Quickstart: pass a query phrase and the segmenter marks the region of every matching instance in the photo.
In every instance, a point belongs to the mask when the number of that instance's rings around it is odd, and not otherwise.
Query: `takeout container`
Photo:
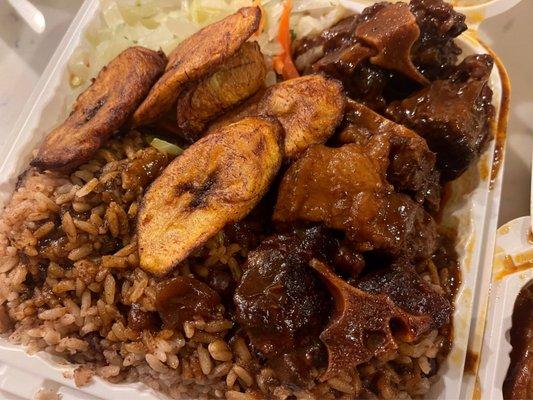
[[[522,217],[509,222],[498,229],[494,256],[492,281],[487,319],[481,352],[480,365],[475,386],[471,399],[486,399],[499,400],[503,399],[502,386],[510,364],[509,354],[512,348],[509,339],[509,332],[512,326],[512,315],[516,299],[521,289],[533,279],[533,244],[530,239],[531,217]],[[523,258],[518,266],[513,264],[511,257]]]
[[[468,346],[469,332],[479,331],[480,321],[471,326],[472,316],[484,315],[487,306],[482,300],[487,296],[490,280],[490,265],[492,258],[501,190],[502,168],[495,174],[491,185],[491,173],[496,142],[492,141],[489,147],[476,164],[452,185],[450,199],[443,214],[445,225],[460,232],[457,248],[459,254],[462,274],[462,284],[457,293],[454,317],[454,343],[446,362],[442,365],[439,373],[442,378],[435,383],[428,397],[442,399],[460,399],[463,379],[463,368]],[[0,205],[6,202],[14,188],[17,176],[26,169],[33,150],[64,113],[66,103],[70,97],[66,63],[82,40],[83,32],[100,10],[99,0],[86,0],[83,4],[61,42],[6,141],[12,145],[0,149]],[[12,345],[0,337],[0,398],[7,397],[7,393],[30,400],[41,387],[55,390],[66,399],[154,399],[163,397],[139,383],[114,385],[97,378],[88,386],[78,389],[69,377],[74,367],[61,360],[42,353],[30,356],[20,347]],[[496,120],[507,117],[499,112],[507,106],[505,71],[495,68],[491,77],[491,86],[494,92],[494,104],[496,108]],[[470,33],[462,36],[458,42],[464,50],[464,54],[486,53],[487,49],[476,39],[475,34]],[[500,12],[517,3],[517,0],[492,0],[485,3],[486,9],[496,10],[496,3]],[[359,9],[364,1],[341,0],[343,5],[353,9]],[[497,144],[503,149],[505,142],[504,138]],[[471,390],[468,380],[463,390]],[[505,129],[505,120],[500,128]]]

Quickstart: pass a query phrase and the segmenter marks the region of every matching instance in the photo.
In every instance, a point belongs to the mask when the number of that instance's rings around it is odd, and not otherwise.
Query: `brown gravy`
[[[532,372],[533,368],[533,283],[531,280],[527,285],[522,288],[515,302],[512,318],[512,327],[510,333],[510,341],[512,346],[512,350],[510,354],[511,362],[503,386],[503,391],[504,399],[529,399],[533,398],[533,376]]]

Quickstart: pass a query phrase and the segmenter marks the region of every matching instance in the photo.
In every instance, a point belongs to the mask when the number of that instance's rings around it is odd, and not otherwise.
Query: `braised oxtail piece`
[[[90,87],[79,96],[74,104],[72,112],[63,123],[49,133],[39,148],[38,154],[30,164],[40,169],[57,169],[68,171],[88,161],[111,136],[126,125],[137,107],[145,98],[153,84],[163,72],[166,64],[166,58],[162,52],[157,52],[138,46],[127,48],[102,69]]]
[[[457,62],[457,58],[461,51],[453,39],[466,29],[465,16],[454,11],[452,7],[443,0],[413,0],[410,4],[400,3],[380,2],[368,7],[359,15],[348,17],[317,35],[305,37],[296,42],[294,54],[296,66],[304,73],[322,72],[343,82],[345,89],[349,96],[364,103],[374,109],[383,109],[389,97],[395,92],[408,93],[440,77]],[[399,82],[401,75],[410,78],[408,82]]]
[[[438,292],[427,282],[422,279],[412,266],[403,264],[397,264],[390,267],[384,268],[374,271],[368,273],[361,278],[357,280],[355,285],[360,289],[371,294],[386,294],[398,306],[405,311],[411,314],[429,316],[431,319],[430,329],[438,329],[450,321],[452,309],[450,302],[444,294]]]
[[[319,145],[309,148],[303,156],[291,165],[285,174],[280,185],[273,220],[281,226],[302,222],[321,223],[330,228],[342,231],[357,251],[364,252],[373,250],[383,252],[396,257],[403,255],[414,260],[424,260],[432,254],[436,245],[436,224],[425,210],[405,194],[394,192],[393,186],[386,181],[386,172],[389,164],[388,151],[384,146],[363,146],[355,144],[347,144],[337,149]]]
[[[155,306],[166,328],[171,329],[181,329],[185,321],[193,320],[193,316],[201,316],[205,318],[212,317],[216,311],[216,306],[220,304],[220,296],[206,284],[194,278],[186,276],[176,276],[160,283],[157,289],[156,296]]]
[[[378,53],[370,58],[370,62],[382,68],[398,72],[421,84],[426,84],[430,82],[417,70],[411,59],[411,50],[414,43],[419,39],[420,30],[416,23],[416,19],[410,10],[408,5],[404,3],[387,4],[382,6],[379,2],[375,12],[364,14],[362,20],[358,25],[355,31],[355,37],[362,42],[374,49]]]
[[[386,114],[394,120],[409,127],[425,138],[431,150],[437,154],[437,164],[444,181],[453,180],[463,173],[478,157],[492,138],[490,130],[490,123],[495,109],[491,106],[492,92],[488,85],[488,81],[493,65],[493,58],[489,55],[476,55],[467,57],[461,64],[454,68],[451,74],[447,79],[434,81],[431,85],[414,94],[405,100],[392,103],[386,110]]]
[[[425,140],[413,131],[382,116],[360,103],[350,100],[347,104],[346,112],[342,128],[336,139],[336,143],[353,143],[363,146],[382,147],[388,154],[389,162],[387,170],[387,179],[394,187],[396,191],[408,193],[419,203],[426,201],[430,209],[437,209],[440,201],[439,173],[435,167],[436,155],[429,149]]]
[[[326,264],[314,259],[310,264],[313,269],[318,272],[333,297],[334,303],[334,310],[329,322],[324,331],[320,334],[320,338],[327,348],[328,354],[328,366],[326,370],[319,378],[323,381],[335,376],[342,371],[365,362],[389,350],[398,348],[391,328],[391,322],[395,321],[400,328],[395,335],[402,340],[410,342],[419,338],[423,334],[431,329],[432,322],[431,317],[424,315],[416,315],[402,309],[393,302],[390,297],[384,294],[373,294],[365,292],[349,284],[334,274]]]
[[[418,68],[428,79],[433,80],[443,76],[443,74],[450,67],[456,64],[458,56],[461,54],[461,49],[455,44],[454,39],[467,29],[465,22],[465,15],[458,12],[453,9],[452,5],[442,0],[411,0],[409,7],[416,19],[420,32],[419,40],[414,45],[412,51],[413,61]]]
[[[298,365],[292,362],[308,350],[308,346],[317,347],[318,336],[326,321],[329,313],[329,297],[320,281],[308,266],[309,261],[316,257],[322,259],[327,258],[329,238],[322,228],[310,228],[305,230],[270,237],[264,240],[255,251],[250,252],[244,268],[245,272],[235,292],[234,301],[236,308],[236,320],[246,332],[253,347],[269,360],[278,374],[290,381],[297,381],[302,384],[308,379],[303,369],[310,369],[313,365]]]

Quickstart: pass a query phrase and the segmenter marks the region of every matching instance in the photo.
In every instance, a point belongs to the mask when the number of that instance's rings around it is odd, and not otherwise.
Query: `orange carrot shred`
[[[273,61],[273,67],[278,74],[282,75],[284,79],[290,79],[298,77],[299,75],[291,57],[291,45],[290,22],[290,16],[292,9],[292,0],[286,0],[284,3],[283,10],[280,17],[279,29],[277,38],[282,48],[282,52],[275,57]]]

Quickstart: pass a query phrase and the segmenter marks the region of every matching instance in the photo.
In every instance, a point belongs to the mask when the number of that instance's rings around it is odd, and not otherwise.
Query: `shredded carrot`
[[[273,59],[273,67],[278,74],[282,75],[284,79],[289,79],[298,77],[299,75],[291,57],[291,45],[290,22],[290,16],[292,9],[292,0],[285,0],[282,13],[280,19],[278,34],[278,41],[282,48],[282,52]]]
[[[261,11],[261,17],[257,31],[254,34],[254,36],[258,36],[263,32],[265,25],[265,10],[262,5],[261,2],[261,0],[254,0],[253,3],[254,6],[259,7],[259,8]]]

